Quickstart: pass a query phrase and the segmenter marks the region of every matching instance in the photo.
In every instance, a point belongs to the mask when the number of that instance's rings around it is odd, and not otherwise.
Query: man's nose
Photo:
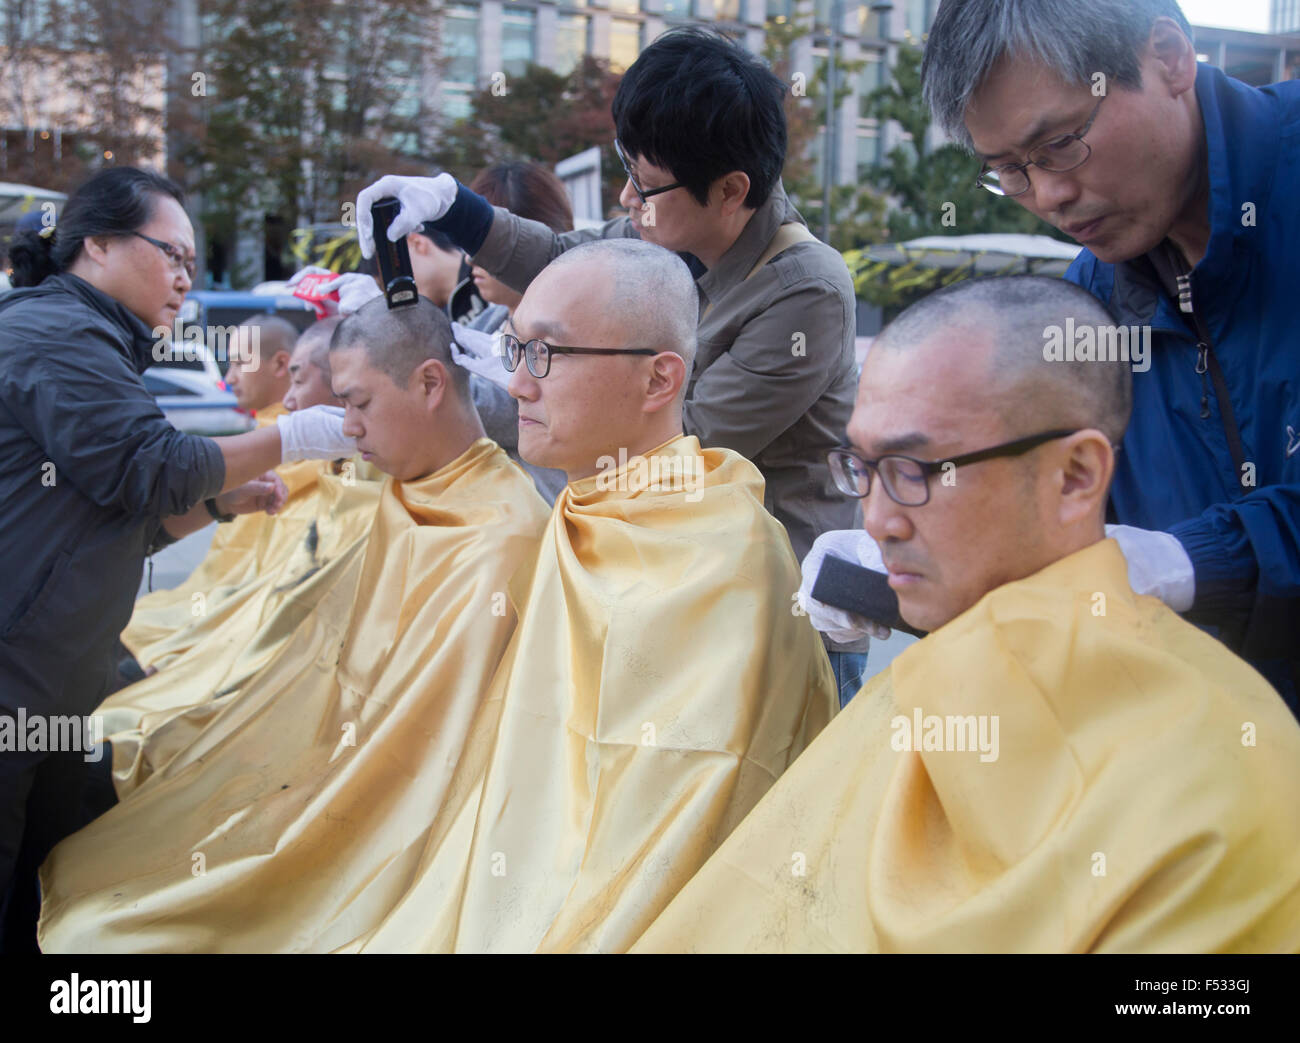
[[[878,475],[873,477],[869,494],[862,500],[863,528],[882,548],[887,540],[904,540],[910,538],[912,527],[908,512],[910,508],[902,507],[889,497]]]
[[[640,199],[634,187],[630,178],[628,178],[620,194],[619,199],[620,205],[629,211],[642,209]]]
[[[1077,200],[1079,193],[1079,186],[1073,172],[1059,173],[1044,170],[1033,166],[1030,170],[1031,189],[1025,196],[1032,196],[1034,205],[1032,208],[1042,215],[1058,215],[1062,209]]]
[[[354,410],[345,407],[343,427],[343,432],[345,436],[358,439],[364,435],[364,428]]]
[[[538,396],[539,388],[537,379],[528,371],[525,360],[521,358],[517,367],[511,374],[507,387],[508,393],[514,398],[521,401],[534,401]]]
[[[176,272],[176,277],[174,285],[179,289],[182,294],[187,294],[192,287],[193,282],[186,270],[182,268]]]

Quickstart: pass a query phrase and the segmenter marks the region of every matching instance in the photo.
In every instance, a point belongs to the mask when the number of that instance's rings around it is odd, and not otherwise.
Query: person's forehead
[[[979,331],[953,327],[901,348],[887,347],[871,350],[863,366],[855,407],[849,426],[850,440],[871,453],[885,447],[900,451],[893,443],[918,434],[936,446],[962,440],[969,430],[983,426],[993,405],[989,391],[988,343]]]
[[[195,250],[192,224],[185,211],[177,201],[169,196],[155,196],[153,207],[150,217],[144,228],[146,233],[174,244],[191,253]]]
[[[610,277],[606,270],[591,261],[581,261],[543,271],[529,286],[510,320],[510,326],[519,337],[538,338],[581,346],[586,342],[581,338],[598,339],[610,309]]]
[[[1017,58],[1003,58],[994,67],[975,92],[967,109],[965,121],[978,156],[992,158],[1028,149],[1055,132],[1063,132],[1062,127],[1077,119],[1080,108],[1093,98],[1087,86],[1068,84],[1054,71],[1039,62]]]

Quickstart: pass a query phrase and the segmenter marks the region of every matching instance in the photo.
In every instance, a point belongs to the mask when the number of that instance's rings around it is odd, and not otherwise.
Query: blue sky
[[[1192,24],[1237,28],[1263,32],[1268,31],[1269,13],[1269,0],[1179,0],[1181,8]]]

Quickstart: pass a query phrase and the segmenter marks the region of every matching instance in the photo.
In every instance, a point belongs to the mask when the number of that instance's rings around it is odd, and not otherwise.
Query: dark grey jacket
[[[153,360],[151,330],[123,305],[74,275],[62,274],[0,297],[0,590],[0,704],[5,710],[25,705],[29,712],[89,713],[98,697],[99,680],[110,672],[116,639],[130,617],[147,552],[170,540],[160,531],[163,517],[183,513],[219,491],[225,480],[224,459],[213,440],[181,433],[168,422],[140,377]]]

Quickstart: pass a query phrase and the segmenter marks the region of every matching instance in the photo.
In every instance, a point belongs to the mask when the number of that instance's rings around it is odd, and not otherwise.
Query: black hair
[[[53,234],[44,238],[35,229],[16,233],[8,251],[13,270],[12,282],[15,287],[36,286],[48,276],[65,271],[80,255],[85,237],[128,235],[149,222],[157,196],[168,195],[184,207],[184,193],[177,184],[157,172],[121,165],[98,171],[75,190],[64,205]]]
[[[671,29],[657,38],[625,72],[611,106],[618,140],[629,157],[642,158],[670,172],[702,206],[707,204],[709,186],[718,178],[734,170],[744,171],[751,181],[744,205],[755,209],[767,201],[780,176],[787,151],[787,132],[783,103],[786,86],[764,63],[724,35],[701,27],[688,26]]]

